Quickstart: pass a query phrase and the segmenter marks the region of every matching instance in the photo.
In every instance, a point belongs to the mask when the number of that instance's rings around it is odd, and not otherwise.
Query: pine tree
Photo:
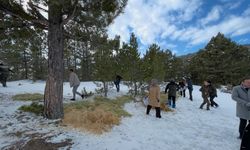
[[[163,81],[165,77],[165,57],[163,57],[163,53],[160,49],[160,48],[157,44],[153,44],[151,45],[150,45],[148,50],[143,58],[143,70],[144,78],[147,82],[151,80],[152,79],[158,79],[159,81]]]
[[[72,37],[68,31],[67,33],[67,29],[71,28],[73,24],[77,23],[81,24],[85,24],[84,20],[80,20],[77,18],[84,16],[87,14],[91,14],[92,18],[103,18],[99,20],[94,24],[103,24],[103,26],[107,26],[111,23],[113,19],[119,15],[125,6],[127,1],[125,0],[115,0],[111,1],[107,0],[95,1],[90,1],[66,0],[62,1],[58,0],[31,0],[28,2],[29,8],[26,12],[23,8],[21,2],[23,1],[7,0],[2,0],[0,4],[0,8],[1,14],[12,16],[12,20],[20,22],[17,24],[18,28],[27,27],[25,26],[46,29],[48,30],[48,78],[46,82],[45,95],[45,99],[44,103],[45,107],[44,113],[47,118],[55,119],[63,117],[63,83],[64,61],[63,57],[64,47],[64,43],[65,35]],[[39,4],[43,5],[48,7],[48,11],[39,6]],[[48,18],[44,17],[41,12],[42,11],[48,14]],[[83,22],[76,22],[81,21]],[[7,31],[8,29],[4,30]]]
[[[97,81],[101,81],[103,85],[102,90],[104,93],[104,95],[106,98],[108,93],[110,81],[113,81],[114,73],[114,59],[113,52],[114,45],[112,44],[112,40],[108,40],[106,35],[105,37],[104,37],[99,39],[99,41],[98,42],[102,43],[97,48],[94,55],[94,68],[95,72],[94,75],[96,80],[97,78]]]
[[[194,58],[193,56],[190,66],[190,70],[192,74],[196,81],[201,83],[203,79],[204,80],[209,79],[218,84],[237,84],[239,79],[243,76],[248,75],[250,70],[249,67],[247,67],[250,62],[249,57],[250,54],[247,48],[240,46],[233,42],[222,34],[218,33],[216,37],[212,37],[210,41],[203,50],[200,50]]]
[[[118,65],[119,67],[118,74],[121,74],[122,72],[123,78],[124,80],[129,81],[129,84],[128,85],[132,87],[132,90],[131,91],[135,97],[138,93],[138,90],[142,84],[143,78],[142,69],[142,65],[140,57],[140,53],[138,51],[138,44],[137,39],[134,33],[131,33],[130,39],[129,43],[123,43],[123,45],[119,53],[116,57],[119,59]]]

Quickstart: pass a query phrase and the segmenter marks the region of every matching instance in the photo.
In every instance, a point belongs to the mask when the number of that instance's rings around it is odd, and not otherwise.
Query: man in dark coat
[[[116,79],[115,79],[114,83],[116,87],[118,93],[120,90],[120,85],[119,87],[120,82],[122,79],[123,78],[119,75],[116,75]]]
[[[217,97],[217,91],[215,87],[213,86],[211,81],[209,80],[208,82],[210,87],[209,90],[209,95],[210,99],[211,107],[215,107],[213,106],[218,107],[219,106],[214,100],[215,97]]]
[[[250,77],[247,77],[243,79],[241,85],[236,86],[233,88],[232,95],[232,99],[236,101],[236,116],[240,118],[239,131],[239,137],[241,140],[246,126],[247,125],[247,121],[250,122]]]
[[[192,96],[193,86],[192,81],[189,77],[186,79],[187,83],[187,87],[189,91],[189,98],[192,102],[193,99]]]
[[[10,70],[8,66],[7,66],[2,63],[0,63],[0,82],[2,83],[3,87],[7,87],[7,84],[6,84],[8,76],[9,76],[9,72],[12,72],[12,70]]]
[[[173,81],[175,80],[171,80],[170,83],[168,83],[165,89],[165,94],[168,93],[168,105],[171,106],[171,100],[172,102],[172,108],[175,108],[176,106],[176,102],[175,104],[176,100],[176,94],[178,87],[178,85]]]

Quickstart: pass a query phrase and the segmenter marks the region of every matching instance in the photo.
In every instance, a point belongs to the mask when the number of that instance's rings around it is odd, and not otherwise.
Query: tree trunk
[[[134,81],[134,97],[136,97],[138,93],[138,89],[136,81]]]
[[[104,96],[107,97],[108,91],[108,82],[102,81],[103,82],[104,92]]]
[[[49,1],[49,19],[48,40],[48,73],[48,78],[46,82],[45,94],[44,107],[44,113],[47,118],[51,119],[55,119],[62,118],[64,114],[63,111],[63,75],[64,71],[63,58],[63,52],[64,44],[63,29],[61,8],[60,4],[56,3],[53,3],[53,1]]]
[[[25,74],[25,79],[28,79],[28,69],[27,60],[28,62],[27,57],[25,49],[23,54],[24,58],[24,62]]]

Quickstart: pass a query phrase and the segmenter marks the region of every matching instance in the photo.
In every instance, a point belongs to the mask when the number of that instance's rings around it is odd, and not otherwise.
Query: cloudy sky
[[[239,44],[250,44],[250,0],[128,0],[128,3],[123,14],[120,15],[108,29],[108,33],[111,38],[117,35],[121,35],[121,40],[127,42],[132,32],[137,36],[140,47],[139,47],[141,54],[144,54],[150,44],[155,43],[159,45],[163,49],[169,49],[177,55],[181,55],[197,51],[208,43],[212,36],[215,36],[219,31]]]

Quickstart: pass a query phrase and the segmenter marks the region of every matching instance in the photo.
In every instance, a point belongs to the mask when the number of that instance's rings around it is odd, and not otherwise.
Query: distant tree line
[[[69,68],[74,68],[82,81],[100,81],[104,82],[113,81],[116,74],[123,75],[123,80],[131,82],[134,88],[136,94],[140,83],[147,82],[154,78],[160,81],[167,81],[172,78],[177,80],[183,77],[187,76],[191,77],[196,84],[200,84],[203,80],[208,79],[217,84],[238,84],[242,76],[249,75],[250,71],[250,52],[248,48],[237,44],[220,33],[211,39],[207,45],[196,53],[187,57],[177,57],[169,49],[163,50],[156,44],[151,44],[144,55],[141,55],[138,49],[138,40],[134,33],[131,34],[129,42],[121,44],[120,37],[116,36],[114,39],[110,39],[107,35],[105,30],[101,31],[96,30],[86,31],[86,34],[79,35],[72,39],[65,40],[64,59],[64,80],[67,81]],[[0,37],[0,60],[12,67],[14,73],[11,77],[12,80],[28,79],[37,80],[46,80],[48,69],[47,65],[48,61],[47,34],[44,30],[26,29],[12,31],[8,37]],[[77,34],[79,30],[83,30],[81,26],[71,30]]]

